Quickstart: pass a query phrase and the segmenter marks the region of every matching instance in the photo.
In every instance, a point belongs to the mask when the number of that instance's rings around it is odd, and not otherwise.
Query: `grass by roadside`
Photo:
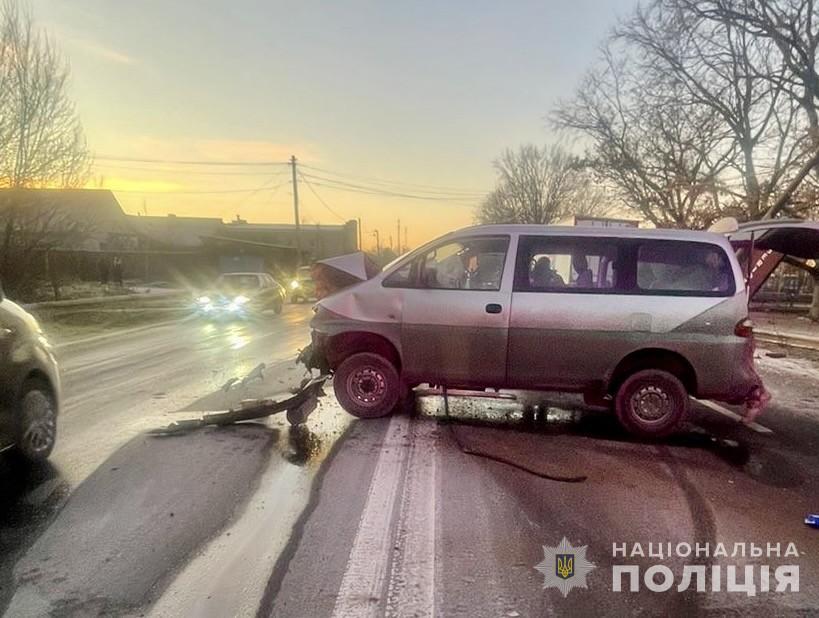
[[[94,298],[132,294],[138,293],[137,288],[145,286],[138,281],[134,280],[127,280],[122,286],[112,283],[103,284],[91,281],[75,281],[63,283],[60,287],[58,299],[63,301],[90,298]],[[29,288],[19,291],[20,295],[14,300],[24,303],[52,302],[56,300],[53,288],[47,282],[41,281]]]
[[[146,296],[138,299],[130,299],[122,301],[103,301],[90,305],[58,307],[40,307],[32,310],[49,338],[56,344],[65,343],[72,340],[104,334],[170,320],[180,319],[191,313],[186,297],[175,296],[166,298],[160,297],[151,298]]]

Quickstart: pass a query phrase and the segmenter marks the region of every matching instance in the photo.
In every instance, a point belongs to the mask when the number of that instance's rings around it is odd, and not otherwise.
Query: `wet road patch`
[[[44,615],[52,612],[89,615],[135,610],[157,596],[175,570],[185,563],[193,552],[220,530],[253,491],[254,483],[267,462],[278,433],[260,424],[200,431],[180,438],[158,438],[142,435],[131,440],[108,459],[75,490],[56,519],[14,567],[16,590],[9,607],[9,615]]]

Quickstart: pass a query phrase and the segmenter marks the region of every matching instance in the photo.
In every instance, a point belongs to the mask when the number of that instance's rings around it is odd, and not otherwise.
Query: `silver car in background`
[[[447,234],[387,266],[379,275],[320,300],[313,321],[312,365],[334,372],[334,391],[345,410],[359,417],[376,417],[390,413],[406,390],[422,383],[471,389],[502,388],[580,392],[592,403],[612,405],[621,424],[632,433],[648,437],[664,436],[676,430],[686,418],[690,396],[739,404],[759,398],[764,389],[753,365],[753,340],[745,278],[734,248],[725,235],[697,231],[515,225],[477,226]],[[745,248],[746,258],[760,247]]]

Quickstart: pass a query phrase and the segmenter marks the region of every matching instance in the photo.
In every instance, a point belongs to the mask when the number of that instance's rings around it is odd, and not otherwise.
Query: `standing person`
[[[594,276],[592,271],[588,266],[588,262],[586,256],[580,253],[577,253],[572,255],[572,265],[577,275],[577,277],[574,282],[574,286],[580,288],[590,288],[594,287]]]
[[[113,279],[117,286],[123,287],[122,259],[117,255],[113,260]]]
[[[108,259],[105,254],[101,254],[98,261],[98,265],[100,280],[100,284],[104,286],[108,284],[110,271]]]

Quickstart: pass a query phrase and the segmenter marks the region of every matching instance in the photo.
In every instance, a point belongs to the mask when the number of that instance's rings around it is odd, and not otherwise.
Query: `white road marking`
[[[743,419],[741,416],[730,410],[710,400],[706,400],[696,399],[696,401],[712,410],[736,421],[742,423]],[[748,424],[743,423],[743,424],[754,431],[765,434],[773,434],[772,430],[755,422]]]
[[[436,494],[437,424],[431,421],[415,421],[411,427],[412,442],[401,501],[387,595],[386,617],[435,616],[436,509]]]
[[[374,617],[379,615],[389,561],[393,547],[391,530],[396,498],[405,462],[408,456],[407,439],[410,422],[405,416],[395,416],[390,421],[371,481],[367,497],[333,611],[333,617]]]

